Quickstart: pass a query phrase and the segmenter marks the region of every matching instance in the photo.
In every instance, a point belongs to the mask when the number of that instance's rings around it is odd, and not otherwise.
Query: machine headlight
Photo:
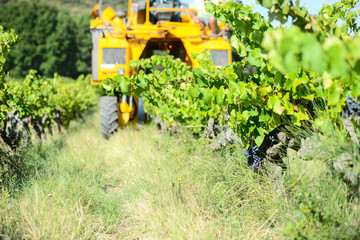
[[[102,64],[122,64],[122,65],[126,64],[126,49],[124,48],[103,48],[102,53]]]
[[[118,68],[117,71],[118,75],[123,75],[125,73],[125,69],[121,68]]]

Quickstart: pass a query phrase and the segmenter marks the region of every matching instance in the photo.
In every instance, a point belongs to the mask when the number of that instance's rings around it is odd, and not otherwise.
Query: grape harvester
[[[101,0],[93,9],[91,16],[90,28],[92,36],[92,77],[91,84],[99,85],[101,81],[107,78],[112,78],[117,75],[131,76],[136,71],[129,68],[130,61],[150,57],[154,55],[171,55],[182,60],[191,66],[195,67],[199,65],[194,59],[190,58],[190,54],[194,52],[200,52],[210,49],[214,66],[223,66],[231,62],[231,47],[225,30],[227,26],[223,23],[219,23],[219,33],[215,35],[210,35],[210,29],[199,24],[194,24],[189,13],[197,11],[181,6],[179,0],[147,0],[143,1],[129,0],[127,11],[116,11],[110,7],[103,9],[103,4]],[[100,100],[101,134],[106,140],[119,128],[123,128],[130,123],[142,123],[145,119],[142,99],[134,96],[127,96],[119,92],[112,96],[103,96]]]

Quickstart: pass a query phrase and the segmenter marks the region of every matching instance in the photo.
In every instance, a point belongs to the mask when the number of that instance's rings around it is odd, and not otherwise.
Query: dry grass
[[[42,146],[34,148],[28,157],[37,170],[31,172],[20,193],[2,193],[0,203],[0,238],[51,239],[276,239],[281,238],[287,221],[297,222],[302,213],[296,206],[297,202],[285,195],[284,176],[267,177],[263,174],[252,172],[244,165],[245,161],[239,152],[231,159],[225,159],[225,153],[210,151],[207,145],[190,137],[185,133],[172,136],[160,132],[153,126],[130,127],[120,131],[109,141],[103,140],[100,136],[98,115],[88,118],[86,123],[76,123],[66,135],[56,136]],[[315,169],[324,169],[324,164],[317,162],[303,162],[289,159],[289,173],[295,180],[301,178],[312,170],[310,183],[321,177],[324,171]],[[291,185],[291,181],[287,186],[302,192],[301,184]],[[268,174],[272,173],[269,166]]]
[[[0,221],[3,237],[34,239],[223,239],[256,239],[262,236],[273,238],[272,231],[268,227],[268,223],[275,218],[276,211],[266,199],[272,200],[275,196],[271,190],[271,183],[242,167],[234,160],[227,160],[219,154],[206,149],[206,145],[200,144],[190,137],[179,135],[171,137],[156,130],[154,126],[131,127],[119,131],[109,142],[100,138],[97,115],[84,124],[76,124],[64,135],[54,137],[41,148],[35,149],[42,160],[33,159],[36,170],[25,185],[23,191],[14,198],[8,197],[0,205],[10,204],[14,210],[0,213]]]

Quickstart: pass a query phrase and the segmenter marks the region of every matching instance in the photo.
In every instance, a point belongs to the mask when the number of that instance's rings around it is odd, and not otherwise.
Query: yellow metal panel
[[[125,76],[130,76],[129,64],[130,58],[129,47],[129,43],[125,40],[127,39],[120,39],[111,37],[108,37],[104,38],[100,38],[99,43],[99,60],[100,58],[99,65],[99,80],[102,80],[110,77],[111,78],[115,77],[118,74],[117,71],[118,68],[123,68],[125,71]],[[102,61],[103,57],[103,48],[125,48],[126,50],[126,64],[111,64],[114,66],[104,66]]]
[[[102,19],[104,22],[108,22],[114,19],[115,17],[115,12],[111,7],[107,7],[107,8],[103,10],[101,15]]]

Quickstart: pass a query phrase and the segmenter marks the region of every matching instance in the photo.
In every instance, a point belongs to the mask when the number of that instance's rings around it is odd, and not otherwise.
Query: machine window
[[[211,56],[213,64],[213,65],[218,66],[224,66],[228,64],[228,51],[226,50],[211,50]]]
[[[102,64],[126,64],[126,49],[124,48],[103,48]]]

